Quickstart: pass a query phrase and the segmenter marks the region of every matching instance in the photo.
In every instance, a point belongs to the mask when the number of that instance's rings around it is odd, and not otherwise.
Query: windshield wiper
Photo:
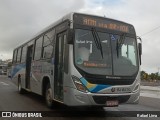
[[[100,50],[102,58],[103,60],[103,52],[101,43],[100,38],[95,28],[92,28],[92,34],[97,48],[98,49]]]
[[[117,40],[116,47],[117,53],[117,57],[119,57],[119,48],[120,50],[122,46],[124,43],[124,39],[125,41],[126,34],[125,33],[121,35],[119,40],[118,38]]]

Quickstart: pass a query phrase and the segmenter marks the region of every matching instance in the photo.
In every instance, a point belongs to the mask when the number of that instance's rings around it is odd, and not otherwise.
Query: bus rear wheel
[[[53,104],[52,95],[52,90],[50,86],[50,84],[48,84],[46,88],[45,98],[47,106],[47,107],[52,108],[53,108]]]

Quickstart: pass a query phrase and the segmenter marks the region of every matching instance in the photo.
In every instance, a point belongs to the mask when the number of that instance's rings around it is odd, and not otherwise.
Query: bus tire
[[[21,80],[20,76],[18,79],[18,92],[21,94],[25,93],[25,91],[22,87]]]
[[[52,91],[50,85],[51,84],[47,84],[46,90],[45,93],[45,98],[47,107],[52,108],[53,108],[53,104],[52,95]]]

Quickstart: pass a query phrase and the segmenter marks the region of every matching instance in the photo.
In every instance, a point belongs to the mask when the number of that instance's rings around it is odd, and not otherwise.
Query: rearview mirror
[[[142,44],[140,43],[138,43],[139,55],[142,55]]]

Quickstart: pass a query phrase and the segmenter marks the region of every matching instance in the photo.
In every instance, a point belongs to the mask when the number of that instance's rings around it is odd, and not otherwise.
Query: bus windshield
[[[91,30],[75,29],[75,33],[74,52],[74,61],[76,66],[80,69],[87,73],[91,74],[104,75],[127,76],[131,76],[138,72],[138,66],[137,55],[136,42],[135,38],[132,38],[127,36],[123,34],[121,35],[111,34],[104,32],[100,32],[95,30]]]

